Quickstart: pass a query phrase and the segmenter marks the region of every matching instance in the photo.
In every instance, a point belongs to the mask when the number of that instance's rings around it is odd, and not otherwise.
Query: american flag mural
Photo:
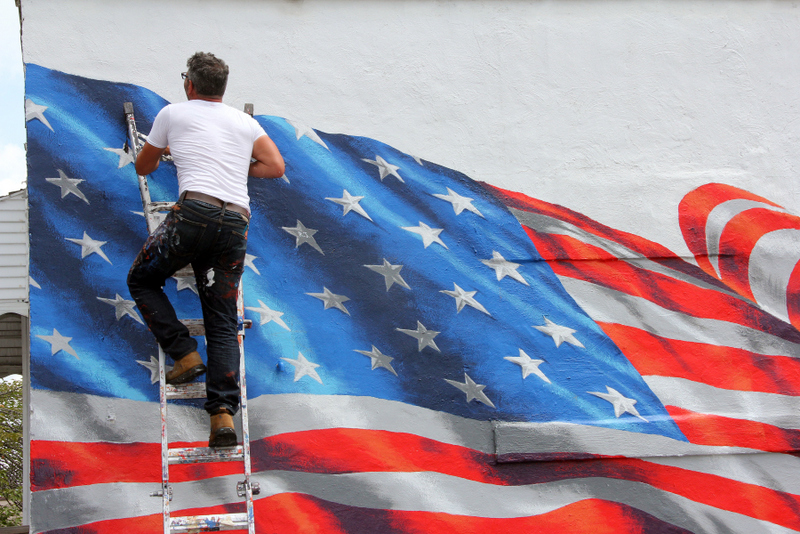
[[[608,227],[564,207],[474,181],[463,174],[367,138],[319,132],[296,120],[256,115],[288,162],[284,179],[250,181],[252,217],[244,282],[246,316],[254,321],[245,341],[254,475],[262,490],[254,505],[257,532],[270,533],[627,532],[800,532],[800,401],[800,304],[797,300],[800,219],[776,203],[747,191],[711,183],[687,194],[678,208],[682,233],[696,260],[688,261],[655,243]],[[26,74],[31,252],[31,521],[33,533],[160,532],[162,502],[149,496],[160,482],[160,435],[155,344],[126,290],[126,274],[146,235],[135,172],[126,145],[122,102],[133,101],[139,130],[146,133],[165,99],[142,87],[83,78],[28,64]],[[173,514],[242,511],[236,492],[239,464],[172,466]],[[194,400],[171,407],[170,433],[173,444],[203,446],[209,418]],[[193,279],[170,280],[166,289],[182,318],[201,317]],[[165,162],[149,179],[154,201],[176,199],[175,168]]]

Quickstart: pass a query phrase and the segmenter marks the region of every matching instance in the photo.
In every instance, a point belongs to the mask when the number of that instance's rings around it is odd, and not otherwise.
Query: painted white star
[[[54,327],[52,335],[37,335],[36,337],[40,338],[51,344],[51,356],[62,350],[78,359],[80,359],[74,349],[68,344],[73,338],[61,335]]]
[[[290,119],[285,119],[295,130],[296,139],[298,140],[302,137],[305,136],[327,149],[330,150],[324,142],[319,136],[315,130],[303,124],[296,120]]]
[[[96,298],[99,300],[110,305],[114,306],[116,319],[118,322],[123,316],[128,315],[140,324],[144,324],[135,309],[136,303],[131,300],[125,300],[117,293],[114,299],[98,297]]]
[[[439,235],[444,229],[432,228],[420,221],[418,227],[400,227],[403,229],[410,232],[415,233],[421,236],[423,240],[424,248],[426,248],[435,242],[448,249],[447,245],[439,238]]]
[[[520,266],[520,264],[508,261],[497,251],[493,251],[493,258],[485,260],[480,260],[482,263],[495,270],[496,276],[498,281],[502,280],[505,276],[509,276],[515,280],[526,285],[530,285],[517,270]]]
[[[420,166],[424,166],[422,161],[421,158],[415,155],[411,155],[411,156]]]
[[[260,273],[258,269],[254,264],[254,260],[258,258],[257,256],[249,254],[246,254],[245,261],[245,267],[248,267],[252,269],[256,274],[260,276]]]
[[[557,348],[565,341],[572,345],[584,348],[584,345],[572,335],[577,331],[568,327],[559,325],[544,317],[546,324],[543,326],[532,326],[536,329],[552,337]]]
[[[172,278],[176,280],[176,291],[178,292],[182,290],[188,289],[195,293],[199,295],[198,290],[196,284],[196,278],[193,276],[172,276]]]
[[[483,392],[483,390],[486,386],[475,383],[465,372],[465,382],[463,383],[447,379],[443,379],[451,385],[457,388],[466,394],[466,402],[468,403],[473,400],[477,400],[482,403],[491,407],[495,408],[494,404],[491,401]]]
[[[519,357],[507,356],[503,358],[520,366],[522,373],[522,378],[524,379],[532,373],[548,383],[552,383],[551,382],[538,367],[545,361],[540,359],[532,359],[521,349],[519,349]]]
[[[64,238],[69,241],[81,245],[81,249],[82,259],[93,253],[97,254],[110,264],[113,264],[102,250],[101,247],[108,242],[96,240],[89,237],[85,230],[82,239],[70,238]]]
[[[324,253],[317,243],[313,236],[318,232],[318,230],[305,227],[301,221],[297,220],[296,227],[282,227],[282,229],[296,238],[296,248],[299,248],[303,243],[307,244],[319,252],[324,255]]]
[[[399,273],[404,265],[391,265],[384,257],[383,261],[383,265],[363,265],[367,268],[384,276],[385,285],[387,292],[395,283],[407,289],[411,289]]]
[[[321,365],[308,361],[301,352],[298,352],[298,359],[291,359],[283,357],[281,359],[293,365],[294,367],[294,383],[304,376],[308,376],[315,380],[321,384],[323,383],[316,370]]]
[[[457,306],[457,314],[463,309],[466,304],[488,315],[492,315],[473,297],[478,291],[464,291],[461,287],[454,283],[454,291],[446,290],[439,291],[454,298]]]
[[[354,211],[368,220],[372,221],[371,218],[359,203],[365,196],[353,196],[345,189],[341,198],[336,198],[326,197],[325,199],[340,205],[343,206],[343,216],[346,216],[350,211]]]
[[[89,201],[83,193],[78,188],[78,184],[86,180],[70,178],[60,169],[56,169],[60,177],[44,178],[50,183],[59,187],[61,191],[61,199],[65,198],[69,194],[73,194],[82,200],[89,204]]]
[[[433,339],[441,332],[429,330],[418,321],[416,330],[396,328],[396,330],[406,334],[418,340],[418,352],[421,352],[424,348],[429,346],[438,352],[441,352]]]
[[[247,310],[254,311],[260,315],[260,325],[263,325],[273,321],[280,326],[288,331],[291,331],[288,325],[280,318],[285,314],[271,309],[259,299],[258,301],[261,307],[246,307]]]
[[[124,149],[110,148],[104,147],[104,150],[112,152],[116,154],[119,158],[118,165],[118,170],[126,166],[126,165],[134,163],[133,155]]]
[[[54,131],[52,127],[49,123],[47,119],[44,115],[44,111],[49,108],[46,106],[36,104],[30,99],[26,99],[25,106],[25,118],[26,122],[35,119],[39,120],[52,131]]]
[[[639,401],[623,396],[620,392],[606,385],[607,393],[589,391],[588,393],[598,397],[609,402],[613,405],[616,418],[618,418],[625,413],[629,413],[647,422],[649,421],[640,415],[634,406]]]
[[[433,196],[440,199],[451,203],[456,215],[460,215],[465,209],[483,218],[485,218],[478,209],[472,205],[473,199],[459,195],[447,186],[448,195],[438,194],[433,194]]]
[[[159,362],[154,356],[150,355],[150,361],[148,362],[137,360],[135,361],[150,371],[151,375],[151,384],[159,383]],[[165,373],[172,370],[173,366],[169,365],[165,365]]]
[[[404,183],[404,181],[397,171],[398,171],[400,167],[395,165],[390,164],[380,156],[376,154],[376,159],[373,160],[362,158],[362,161],[366,162],[378,167],[381,181],[389,175],[395,176],[400,182]]]
[[[29,284],[34,287],[38,289],[41,289],[41,287],[33,278],[29,276]]]
[[[374,370],[379,367],[385,368],[386,369],[396,376],[398,376],[391,364],[391,362],[394,358],[383,354],[382,352],[373,345],[371,351],[355,350],[357,352],[363,355],[371,358],[371,369]]]
[[[325,286],[323,289],[323,293],[305,293],[308,295],[322,300],[324,304],[324,309],[334,308],[338,309],[349,316],[350,314],[346,307],[342,303],[350,300],[349,298],[343,295],[338,295],[331,292]]]

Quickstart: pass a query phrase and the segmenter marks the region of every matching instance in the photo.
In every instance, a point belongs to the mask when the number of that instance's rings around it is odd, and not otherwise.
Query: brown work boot
[[[202,374],[206,371],[206,367],[203,363],[201,357],[198,352],[193,351],[182,358],[176,361],[174,367],[170,371],[166,373],[166,383],[172,385],[183,384],[191,381]]]
[[[235,447],[237,444],[237,438],[233,423],[232,415],[226,408],[222,408],[215,414],[211,415],[211,431],[209,439],[209,447],[216,448]]]

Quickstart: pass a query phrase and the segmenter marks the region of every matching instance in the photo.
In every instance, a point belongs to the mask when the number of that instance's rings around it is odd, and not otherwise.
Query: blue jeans
[[[128,273],[129,290],[145,321],[162,349],[176,361],[197,349],[197,342],[190,336],[187,328],[178,319],[174,309],[163,291],[164,282],[181,268],[191,263],[194,270],[202,309],[207,341],[207,399],[204,409],[213,414],[223,407],[235,414],[239,405],[239,370],[240,354],[237,334],[238,326],[237,301],[239,284],[243,273],[247,241],[248,221],[240,214],[196,200],[183,200],[175,205],[161,224],[147,240]]]

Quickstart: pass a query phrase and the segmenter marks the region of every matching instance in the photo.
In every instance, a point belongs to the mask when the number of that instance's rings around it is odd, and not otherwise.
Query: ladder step
[[[237,461],[243,460],[243,447],[239,445],[235,447],[225,448],[193,447],[181,448],[170,448],[168,451],[168,461],[170,465],[181,464],[209,463],[214,462]]]
[[[235,513],[233,514],[224,514],[204,515],[177,517],[170,517],[170,533],[204,532],[234,530],[248,530],[248,521],[246,513]]]
[[[167,399],[195,399],[206,398],[206,383],[204,382],[190,382],[185,384],[175,385],[166,384],[166,395]]]

